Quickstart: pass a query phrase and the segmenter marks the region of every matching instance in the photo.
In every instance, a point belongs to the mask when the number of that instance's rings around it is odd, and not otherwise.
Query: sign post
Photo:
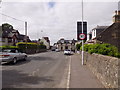
[[[82,40],[82,65],[84,65],[84,38],[85,36],[83,34],[83,22],[84,18],[84,14],[83,10],[84,12],[83,7],[83,0],[82,1],[81,5],[82,3],[82,35],[79,36],[83,37]]]
[[[84,33],[81,33],[79,36],[79,37],[82,41],[82,65],[84,65],[84,51],[83,46],[84,48],[84,42],[83,42],[86,37]]]

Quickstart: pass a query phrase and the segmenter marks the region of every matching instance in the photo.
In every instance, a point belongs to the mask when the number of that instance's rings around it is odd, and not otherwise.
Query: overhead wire
[[[18,19],[7,15],[2,13],[0,13],[2,15],[13,19],[19,21],[24,22],[26,21],[20,20]]]

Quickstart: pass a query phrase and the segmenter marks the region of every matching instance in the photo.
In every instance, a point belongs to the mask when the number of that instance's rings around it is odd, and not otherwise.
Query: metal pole
[[[82,65],[84,65],[84,40],[82,40]],[[83,32],[83,21],[84,23],[83,18],[84,20],[83,16],[83,12],[84,14],[83,9],[83,0],[82,1],[82,34]]]
[[[26,48],[26,52],[27,50],[27,22],[25,20],[25,36]]]

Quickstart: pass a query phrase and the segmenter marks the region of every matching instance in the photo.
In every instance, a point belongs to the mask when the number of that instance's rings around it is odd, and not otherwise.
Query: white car
[[[12,62],[14,65],[18,60],[22,60],[22,59],[26,60],[27,58],[27,54],[19,52],[17,49],[5,49],[1,52],[0,53],[0,62],[2,65],[2,62],[8,63]]]
[[[71,50],[64,50],[64,55],[71,55],[72,54]]]
[[[58,49],[54,50],[57,52],[60,52],[60,50]]]

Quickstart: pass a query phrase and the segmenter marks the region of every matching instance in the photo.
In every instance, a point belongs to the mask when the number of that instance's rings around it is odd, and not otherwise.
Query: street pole
[[[25,48],[27,53],[27,22],[25,20],[25,39],[26,47]]]
[[[84,65],[84,40],[82,40],[82,65]],[[82,34],[83,32],[83,18],[84,20],[83,16],[84,18],[83,13],[84,13],[83,10],[83,0],[82,1]]]

